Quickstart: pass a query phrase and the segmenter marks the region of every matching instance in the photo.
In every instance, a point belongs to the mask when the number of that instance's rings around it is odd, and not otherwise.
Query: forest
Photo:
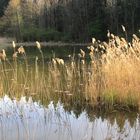
[[[52,41],[75,42],[88,42],[93,36],[101,40],[106,40],[106,35],[108,30],[113,33],[120,36],[124,36],[122,30],[121,25],[125,26],[126,30],[127,30],[128,38],[132,36],[133,32],[139,35],[140,17],[139,11],[140,11],[140,0],[0,0],[0,35],[3,36],[14,37],[18,41],[33,41],[37,40],[42,41]]]

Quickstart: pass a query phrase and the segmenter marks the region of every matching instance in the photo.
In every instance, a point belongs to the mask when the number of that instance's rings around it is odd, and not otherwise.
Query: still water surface
[[[104,118],[100,116],[93,115],[92,118],[84,111],[77,117],[72,110],[69,112],[64,110],[63,105],[59,101],[56,106],[52,101],[46,108],[38,102],[32,101],[32,98],[27,99],[23,96],[18,102],[16,99],[12,100],[7,96],[0,99],[0,139],[3,140],[60,140],[111,140],[109,139],[116,140],[140,140],[140,126],[139,115],[131,119],[128,115],[125,119],[123,113],[116,116],[108,115],[111,117],[106,117]]]

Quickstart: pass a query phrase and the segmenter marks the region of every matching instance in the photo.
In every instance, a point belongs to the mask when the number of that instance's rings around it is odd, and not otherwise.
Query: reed
[[[139,110],[140,104],[140,85],[139,87],[140,81],[140,66],[140,39],[134,34],[130,43],[124,38],[119,37],[114,35],[109,32],[108,34],[109,40],[108,42],[102,42],[98,41],[94,38],[92,38],[92,44],[86,48],[79,50],[79,54],[69,55],[68,57],[68,61],[52,56],[51,61],[45,61],[43,53],[42,48],[39,42],[36,42],[37,47],[41,55],[41,59],[38,55],[35,59],[34,62],[30,63],[27,58],[26,51],[23,46],[17,48],[15,42],[13,42],[13,60],[9,61],[4,50],[0,54],[1,63],[0,65],[1,69],[0,78],[0,95],[8,94],[13,97],[15,96],[20,97],[21,95],[32,96],[35,98],[41,99],[44,103],[52,100],[65,102],[69,101],[72,103],[78,102],[78,104],[89,104],[96,108],[101,109],[107,109],[111,110],[118,109],[130,111],[133,110]],[[123,31],[124,29],[122,25]]]

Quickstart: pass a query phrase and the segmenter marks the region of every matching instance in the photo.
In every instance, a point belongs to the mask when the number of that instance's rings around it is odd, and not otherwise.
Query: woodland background
[[[15,37],[19,41],[33,41],[37,40],[42,41],[54,41],[77,42],[87,42],[93,37],[95,37],[102,40],[106,40],[107,29],[108,30],[117,35],[123,35],[122,28],[121,30],[121,25],[124,25],[128,33],[128,38],[134,33],[139,34],[140,22],[140,0],[0,0],[0,35],[2,36]]]

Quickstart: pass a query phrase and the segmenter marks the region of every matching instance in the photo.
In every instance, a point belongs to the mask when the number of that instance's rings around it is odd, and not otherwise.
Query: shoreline
[[[76,47],[86,47],[92,44],[90,43],[71,43],[57,42],[40,42],[41,46],[44,47],[71,47],[69,46]],[[34,42],[22,42],[20,43],[15,43],[17,47],[23,46],[24,47],[31,47],[36,46],[36,43]],[[10,43],[0,43],[0,49],[6,49],[12,47],[12,42]]]

